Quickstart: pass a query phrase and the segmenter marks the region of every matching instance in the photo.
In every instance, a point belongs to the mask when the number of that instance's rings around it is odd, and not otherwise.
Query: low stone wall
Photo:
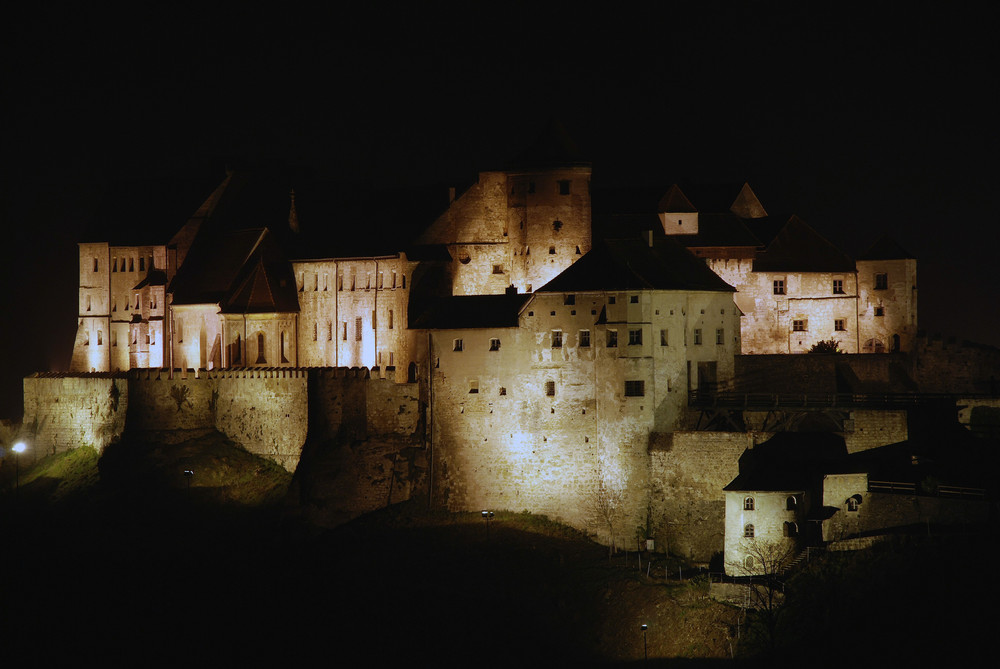
[[[102,374],[70,375],[37,374],[23,379],[24,405],[24,419],[19,437],[29,442],[29,448],[24,457],[32,460],[81,446],[89,446],[101,451],[106,446],[119,438],[125,429],[129,395],[127,381],[122,375]]]

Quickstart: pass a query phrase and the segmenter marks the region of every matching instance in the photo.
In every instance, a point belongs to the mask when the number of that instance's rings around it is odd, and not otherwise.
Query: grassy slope
[[[287,515],[289,474],[214,437],[171,446],[131,443],[109,448],[101,459],[87,448],[60,455],[22,470],[20,494],[0,497],[4,541],[1,626],[17,640],[17,654],[50,660],[84,657],[280,661],[311,655],[340,656],[349,650],[374,659],[420,659],[465,664],[470,657],[489,663],[641,658],[640,622],[650,623],[650,656],[719,657],[728,653],[724,630],[731,611],[707,599],[705,585],[658,585],[621,559],[609,566],[605,549],[561,525],[531,514],[498,514],[488,539],[479,515],[428,513],[415,504],[395,506],[327,532],[300,526]],[[195,471],[189,491],[183,470]]]

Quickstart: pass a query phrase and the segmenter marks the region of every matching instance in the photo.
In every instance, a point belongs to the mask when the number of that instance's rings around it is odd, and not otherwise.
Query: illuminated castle
[[[737,475],[739,456],[767,430],[691,431],[690,392],[733,388],[738,355],[803,353],[819,342],[834,339],[846,353],[911,351],[916,337],[916,260],[890,241],[883,240],[854,262],[795,216],[777,226],[747,183],[730,190],[723,200],[672,186],[652,198],[635,193],[592,196],[590,165],[557,137],[548,136],[508,169],[484,172],[407,245],[365,254],[331,252],[303,243],[309,226],[327,224],[300,218],[294,193],[268,227],[242,228],[239,213],[240,173],[230,173],[172,238],[161,245],[121,246],[105,242],[80,244],[80,313],[71,371],[78,373],[153,369],[162,378],[226,375],[232,369],[315,374],[315,368],[372,368],[371,374],[412,388],[398,414],[415,411],[420,419],[387,426],[391,410],[367,408],[368,434],[397,433],[428,453],[426,484],[434,501],[451,509],[507,508],[545,513],[604,537],[640,524],[673,539],[672,550],[701,558],[719,550],[726,510],[722,488]],[[905,424],[884,430],[875,446],[907,438]],[[259,433],[286,431],[277,412]],[[598,511],[616,499],[616,524]],[[293,467],[299,456],[284,454],[280,462]],[[366,226],[364,217],[341,225]]]

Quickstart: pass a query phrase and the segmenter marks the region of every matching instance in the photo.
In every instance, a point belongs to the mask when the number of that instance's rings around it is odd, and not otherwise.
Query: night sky
[[[931,3],[910,3],[904,13],[802,3],[786,11],[694,4],[656,10],[583,10],[579,4],[502,3],[425,7],[423,2],[404,10],[390,8],[339,12],[282,7],[113,12],[85,7],[25,10],[6,19],[2,49],[2,226],[7,236],[2,274],[4,326],[0,335],[1,415],[16,414],[21,375],[67,366],[75,329],[77,242],[99,227],[101,214],[120,201],[139,225],[186,215],[189,192],[220,182],[226,166],[240,161],[311,167],[332,179],[389,186],[461,183],[518,155],[551,117],[558,118],[594,161],[594,179],[611,183],[750,182],[767,209],[785,216],[794,212],[850,254],[857,256],[885,232],[918,257],[920,327],[929,332],[1000,346],[994,263],[997,218],[993,204],[997,136],[991,98],[996,86],[995,10],[943,10]],[[148,207],[136,205],[130,194],[150,192]]]

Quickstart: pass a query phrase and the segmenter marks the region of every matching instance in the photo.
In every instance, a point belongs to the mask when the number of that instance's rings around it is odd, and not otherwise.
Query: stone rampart
[[[751,445],[752,435],[747,433],[698,431],[656,435],[650,445],[650,484],[651,529],[658,547],[680,556],[706,563],[724,548],[725,516],[725,496],[723,489],[739,474],[739,458]]]
[[[100,449],[119,438],[125,429],[156,434],[158,439],[174,440],[216,429],[250,452],[272,459],[291,471],[295,470],[313,418],[319,433],[345,434],[350,438],[364,438],[370,435],[413,435],[421,426],[417,384],[395,384],[395,370],[386,370],[383,379],[365,369],[334,369],[244,368],[181,373],[150,369],[134,370],[126,374],[37,374],[24,379],[24,434],[32,441],[32,452],[39,456],[87,445]],[[318,378],[310,388],[310,375]]]
[[[36,374],[23,379],[24,415],[21,436],[31,443],[25,457],[33,459],[83,446],[91,446],[99,451],[120,437],[125,428],[129,394],[126,380],[123,375],[95,373],[78,375],[60,374]]]

